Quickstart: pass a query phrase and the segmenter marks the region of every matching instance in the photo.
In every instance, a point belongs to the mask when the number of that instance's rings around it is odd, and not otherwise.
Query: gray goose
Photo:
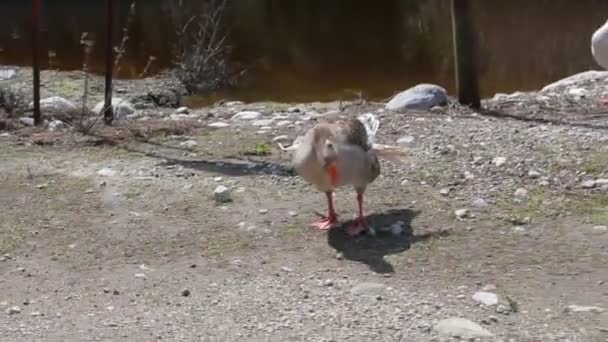
[[[357,194],[358,210],[358,215],[354,224],[346,229],[349,235],[355,236],[367,231],[369,228],[363,214],[363,196],[369,184],[375,181],[380,174],[380,165],[378,156],[383,156],[395,161],[407,151],[397,147],[376,144],[372,143],[380,123],[373,114],[369,113],[356,118],[352,118],[335,122],[321,122],[310,129],[300,141],[289,148],[283,150],[294,150],[293,159],[294,168],[301,177],[320,191],[326,194],[328,210],[328,215],[310,225],[321,230],[329,230],[338,223],[338,217],[333,205],[333,193],[337,188],[345,186],[353,186]]]

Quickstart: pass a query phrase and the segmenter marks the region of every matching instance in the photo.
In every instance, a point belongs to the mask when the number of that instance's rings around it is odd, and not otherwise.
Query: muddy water
[[[229,9],[229,21],[232,28],[231,42],[235,60],[250,66],[250,81],[240,89],[200,97],[194,102],[203,103],[219,98],[255,100],[309,101],[352,97],[354,92],[361,91],[371,99],[384,99],[399,90],[420,82],[438,83],[453,91],[453,75],[449,0],[384,0],[380,2],[357,0],[290,0],[233,0]],[[591,58],[589,43],[592,32],[608,18],[608,0],[527,0],[493,1],[475,0],[474,15],[481,39],[481,86],[485,97],[498,92],[534,89],[546,83],[573,73],[597,67]],[[96,73],[103,69],[103,40],[104,0],[43,0],[42,44],[43,60],[45,68],[81,69],[84,55],[79,42],[82,33],[87,32],[96,43],[90,63]],[[147,72],[152,73],[171,65],[171,49],[175,40],[175,21],[177,17],[190,15],[201,1],[195,0],[139,0],[130,26],[127,53],[121,61],[121,77],[140,77],[151,56],[156,58]],[[1,0],[0,5],[0,64],[30,65],[29,0]],[[117,22],[115,35],[120,35],[128,17],[129,1],[121,0],[114,14]]]

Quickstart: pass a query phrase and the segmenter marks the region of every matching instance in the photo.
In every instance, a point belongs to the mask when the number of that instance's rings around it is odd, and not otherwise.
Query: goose
[[[605,69],[608,69],[608,19],[603,25],[596,30],[592,36],[591,41],[591,51],[594,58],[598,65]],[[600,101],[604,104],[608,104],[608,98],[605,98]]]
[[[287,149],[280,145],[280,149],[293,151],[292,162],[297,173],[306,181],[311,184],[319,191],[326,194],[328,215],[310,224],[321,231],[330,229],[339,223],[338,217],[333,204],[333,194],[336,189],[345,186],[354,186],[358,207],[357,219],[346,231],[352,237],[368,231],[369,227],[363,215],[363,198],[367,187],[377,179],[381,171],[379,157],[384,157],[393,161],[401,162],[408,151],[404,148],[373,143],[379,126],[379,122],[375,115],[368,113],[355,118],[351,118],[334,122],[321,122],[312,127],[301,139]]]

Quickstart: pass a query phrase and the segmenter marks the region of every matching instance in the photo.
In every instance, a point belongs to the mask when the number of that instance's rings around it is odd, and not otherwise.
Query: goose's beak
[[[327,168],[328,173],[330,177],[331,184],[335,187],[338,183],[340,178],[339,170],[338,169],[337,162],[334,161],[329,164]]]

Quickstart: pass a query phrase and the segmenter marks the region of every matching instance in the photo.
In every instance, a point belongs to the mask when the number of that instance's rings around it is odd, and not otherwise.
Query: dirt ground
[[[379,142],[408,145],[413,154],[405,166],[382,160],[382,175],[368,188],[364,207],[376,234],[349,239],[340,227],[324,233],[306,226],[326,210],[325,197],[296,176],[291,168],[289,155],[277,148],[276,136],[287,145],[325,114],[336,115],[337,104],[278,105],[279,104],[228,104],[196,111],[197,121],[140,121],[98,131],[94,137],[82,137],[70,132],[40,132],[30,129],[0,135],[0,321],[0,341],[450,341],[436,329],[439,321],[455,317],[468,319],[492,334],[491,341],[608,341],[608,215],[608,150],[607,117],[599,116],[583,125],[481,115],[452,107],[425,112],[383,113],[380,105],[350,106],[339,114],[352,115],[375,110],[381,119]],[[354,218],[356,205],[354,190],[346,188],[336,192],[336,206],[343,223]],[[258,110],[268,122],[233,121],[228,118],[240,110]],[[217,203],[212,194],[219,184],[231,188],[232,202]],[[482,304],[475,293],[497,294],[497,302]],[[230,127],[214,128],[216,122],[226,122]]]

